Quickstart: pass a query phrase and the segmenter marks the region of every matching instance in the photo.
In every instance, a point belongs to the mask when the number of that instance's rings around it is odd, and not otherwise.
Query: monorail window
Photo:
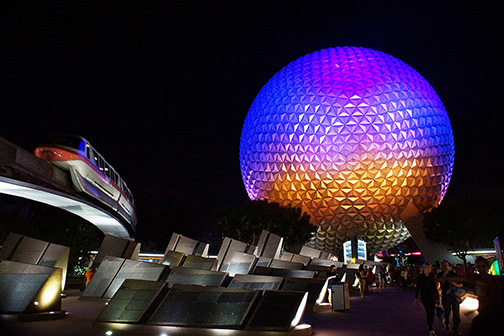
[[[98,158],[98,167],[102,172],[104,169],[104,161],[102,157],[100,155]]]
[[[123,184],[122,188],[125,195],[127,199],[131,201],[132,203],[132,195],[127,186],[124,182],[123,180],[122,184]]]
[[[91,156],[90,151],[91,151],[89,147],[87,145],[86,150],[86,154],[87,158],[91,158]]]

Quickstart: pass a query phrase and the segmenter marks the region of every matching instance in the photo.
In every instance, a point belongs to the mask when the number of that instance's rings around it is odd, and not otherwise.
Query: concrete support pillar
[[[454,264],[463,262],[457,257],[452,255],[445,245],[433,242],[427,239],[424,232],[423,223],[424,215],[411,201],[401,214],[401,219],[405,224],[412,237],[419,248],[424,257],[429,263],[434,264],[437,260],[441,262],[446,260]]]

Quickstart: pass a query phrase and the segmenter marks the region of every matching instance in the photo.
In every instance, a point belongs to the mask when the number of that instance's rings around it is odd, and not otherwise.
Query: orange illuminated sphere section
[[[369,252],[373,253],[395,246],[410,236],[401,218],[401,214],[410,202],[423,212],[438,205],[446,193],[452,173],[454,158],[454,140],[449,118],[439,97],[423,77],[408,65],[389,55],[369,49],[350,47],[343,47],[323,50],[309,54],[289,64],[268,81],[256,97],[247,115],[242,132],[240,146],[240,168],[247,193],[251,199],[266,199],[286,205],[299,206],[311,215],[312,222],[318,226],[315,239],[310,243],[321,250],[338,251],[344,241],[356,237],[366,240]]]

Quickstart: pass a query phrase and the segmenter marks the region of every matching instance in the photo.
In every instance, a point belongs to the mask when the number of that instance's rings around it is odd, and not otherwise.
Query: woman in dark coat
[[[361,298],[364,298],[364,294],[366,286],[367,270],[367,269],[363,262],[359,267],[358,270],[357,277],[359,278],[360,286],[360,292]]]
[[[428,263],[423,266],[423,272],[418,276],[417,281],[415,296],[415,304],[418,305],[418,299],[420,294],[420,300],[422,303],[426,312],[427,323],[429,330],[429,335],[435,336],[436,334],[432,326],[434,321],[435,311],[435,307],[439,300],[439,292],[437,288],[437,284],[436,279],[432,271],[432,266]]]

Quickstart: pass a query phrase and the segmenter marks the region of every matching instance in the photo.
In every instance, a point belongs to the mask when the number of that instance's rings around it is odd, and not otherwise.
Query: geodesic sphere
[[[365,240],[371,254],[395,246],[410,236],[400,217],[401,213],[411,201],[420,211],[426,211],[439,204],[446,192],[452,173],[454,158],[454,140],[449,118],[441,101],[433,89],[422,76],[405,63],[387,54],[369,49],[353,47],[340,47],[317,51],[293,61],[272,77],[259,93],[250,108],[243,127],[240,144],[240,168],[247,193],[251,199],[267,199],[285,205],[301,206],[318,228],[312,247],[337,252],[344,241],[356,237]]]

